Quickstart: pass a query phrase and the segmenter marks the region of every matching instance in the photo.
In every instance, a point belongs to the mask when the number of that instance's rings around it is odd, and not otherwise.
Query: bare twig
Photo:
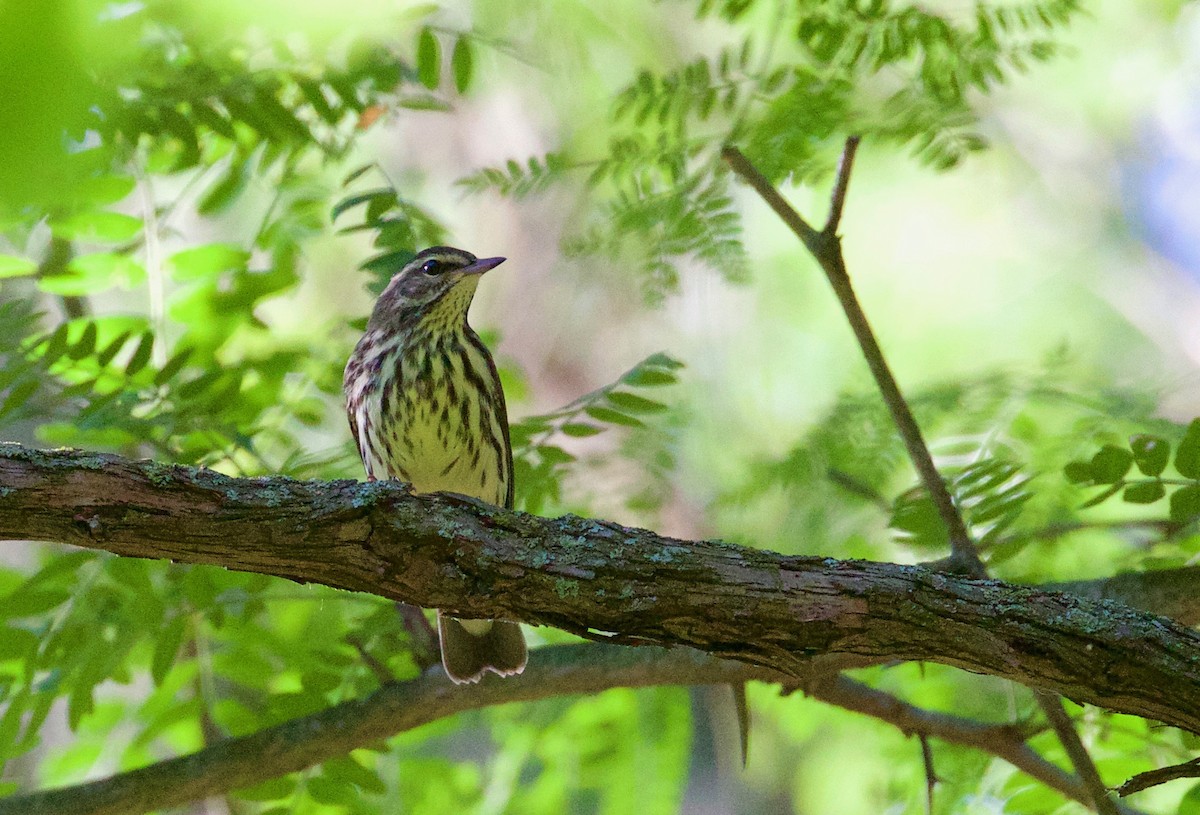
[[[721,154],[733,171],[753,188],[804,244],[824,271],[845,313],[868,365],[910,457],[948,532],[951,545],[951,557],[943,564],[951,570],[982,577],[985,570],[954,501],[934,463],[918,424],[900,390],[851,285],[836,230],[844,204],[849,177],[858,140],[853,137],[846,144],[832,198],[830,219],[819,233],[788,203],[771,183],[736,147],[726,145]]]
[[[832,483],[849,493],[856,495],[873,504],[882,511],[890,513],[893,509],[892,502],[868,484],[846,472],[830,467],[827,471],[827,476]]]
[[[1116,793],[1120,796],[1124,797],[1164,783],[1182,778],[1191,778],[1200,777],[1200,757],[1186,762],[1141,773],[1135,775],[1116,788]]]
[[[1044,691],[1034,690],[1035,696],[1087,790],[1094,809],[1102,815],[1118,815],[1119,811],[1115,801],[1111,798],[1090,756],[1062,705],[1061,698],[1056,694]]]
[[[918,733],[926,779],[926,815],[933,815],[935,789],[938,782],[932,751],[928,735],[924,733]]]
[[[423,670],[439,663],[440,659],[439,650],[438,633],[429,622],[421,608],[402,602],[396,604],[397,611],[409,636],[411,653],[418,667]]]
[[[825,681],[819,681],[806,691],[813,698],[887,722],[907,735],[917,734],[951,743],[974,748],[1004,760],[1022,772],[1071,799],[1090,806],[1092,799],[1091,792],[1078,776],[1066,772],[1042,757],[1026,743],[1027,729],[1017,724],[991,724],[959,716],[926,710],[910,704],[884,692],[840,675]],[[1118,804],[1121,815],[1134,815],[1138,811]]]
[[[859,136],[851,136],[846,141],[839,163],[836,174],[836,179],[831,198],[830,212],[825,225],[822,231],[828,235],[835,235],[841,219],[854,160],[860,140]]]
[[[381,685],[394,681],[395,677],[382,662],[369,652],[362,640],[357,637],[351,636],[346,640],[356,651],[363,662],[376,678]]]

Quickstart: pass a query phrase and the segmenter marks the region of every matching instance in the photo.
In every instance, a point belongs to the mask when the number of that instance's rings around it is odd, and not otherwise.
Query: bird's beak
[[[494,268],[504,262],[507,259],[503,257],[492,257],[490,258],[481,258],[476,260],[472,263],[458,270],[460,276],[480,275]]]

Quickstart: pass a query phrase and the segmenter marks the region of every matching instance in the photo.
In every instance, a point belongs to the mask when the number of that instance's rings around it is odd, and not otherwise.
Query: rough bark
[[[399,483],[299,482],[283,478],[235,479],[204,470],[69,451],[41,452],[6,444],[0,447],[0,538],[58,541],[129,556],[212,564],[371,593],[468,617],[502,617],[584,633],[620,632],[620,642],[684,645],[802,678],[824,659],[846,666],[894,660],[933,661],[1010,679],[1087,703],[1200,732],[1200,636],[1178,624],[1116,603],[900,565],[791,556],[711,541],[680,541],[602,521],[569,517],[551,520],[507,511],[455,495],[412,496]]]

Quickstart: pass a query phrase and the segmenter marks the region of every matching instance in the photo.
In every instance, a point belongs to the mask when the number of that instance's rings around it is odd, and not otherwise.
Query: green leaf
[[[423,28],[419,35],[417,50],[417,71],[419,81],[427,88],[431,90],[437,89],[440,79],[440,50],[437,38],[429,28]]]
[[[1105,445],[1093,456],[1091,463],[1093,478],[1097,484],[1113,484],[1121,480],[1131,467],[1133,460],[1132,452],[1113,445]]]
[[[376,771],[363,765],[352,756],[347,755],[327,762],[323,766],[323,773],[333,779],[348,782],[366,791],[378,794],[384,794],[387,790],[387,786]]]
[[[1200,478],[1200,419],[1194,419],[1189,425],[1184,437],[1177,450],[1175,460],[1176,469],[1184,478],[1195,479]]]
[[[186,618],[182,615],[177,615],[162,629],[158,635],[151,663],[151,676],[156,686],[161,685],[174,664],[176,656],[180,648],[186,628]]]
[[[103,206],[115,203],[122,200],[132,193],[136,185],[136,180],[130,176],[104,175],[81,180],[72,191],[72,197],[78,202],[93,206]]]
[[[543,445],[536,448],[538,454],[545,463],[552,465],[556,465],[567,464],[575,461],[575,456],[556,446],[550,445]]]
[[[1123,500],[1128,503],[1139,504],[1148,504],[1160,500],[1165,494],[1165,488],[1161,481],[1148,481],[1128,485],[1123,494]]]
[[[385,210],[395,205],[398,199],[395,190],[390,187],[386,188],[378,188],[344,198],[332,207],[330,221],[336,221],[339,216],[350,209],[365,203],[371,204],[377,201],[382,200],[386,202]]]
[[[654,387],[675,384],[679,379],[672,371],[653,367],[639,367],[622,378],[624,383],[638,387]]]
[[[43,353],[43,363],[47,365],[53,364],[67,351],[69,326],[65,323],[59,325],[49,337],[45,351]]]
[[[171,357],[155,375],[154,380],[154,384],[160,387],[170,382],[186,363],[194,350],[191,348],[184,348]]]
[[[126,366],[125,371],[127,375],[132,376],[136,374],[144,368],[149,361],[153,349],[154,341],[154,337],[152,333],[148,331],[143,333],[138,346]]]
[[[631,427],[644,427],[644,425],[639,419],[619,412],[615,410],[599,406],[588,406],[585,410],[586,414],[599,421],[609,424],[626,426]]]
[[[132,239],[140,233],[144,225],[141,219],[125,214],[100,210],[73,215],[64,220],[51,224],[54,234],[65,239],[70,240],[105,243],[123,243]]]
[[[645,414],[660,413],[668,410],[667,406],[659,402],[626,392],[614,391],[607,395],[608,400],[620,410],[636,414]]]
[[[91,355],[95,350],[97,335],[96,323],[89,321],[85,326],[79,340],[69,347],[67,355],[70,359],[79,360]]]
[[[68,590],[59,588],[32,588],[30,589],[19,589],[0,600],[0,618],[9,619],[41,615],[51,611],[70,599],[71,595]]]
[[[240,156],[234,155],[229,165],[224,172],[219,175],[197,203],[197,211],[203,215],[212,215],[224,210],[241,194],[249,179],[249,173],[246,160]]]
[[[1171,495],[1169,504],[1171,520],[1177,523],[1186,523],[1200,516],[1200,485],[1188,485],[1177,490]]]
[[[306,790],[313,800],[318,803],[333,806],[352,806],[358,803],[358,795],[355,791],[353,786],[346,782],[338,780],[323,775],[309,778],[306,783]]]
[[[1073,461],[1064,466],[1063,471],[1066,478],[1070,483],[1079,484],[1086,484],[1094,482],[1094,471],[1091,463],[1082,461]]]
[[[5,626],[0,628],[0,660],[17,659],[25,659],[37,649],[40,641],[36,635],[24,629]]]
[[[229,271],[245,270],[250,258],[250,253],[237,245],[222,243],[212,243],[180,251],[172,255],[167,261],[167,265],[176,280],[183,281],[211,278]]]
[[[602,428],[586,423],[566,423],[560,429],[565,435],[575,437],[588,437],[596,435],[604,431]]]
[[[0,278],[27,276],[33,274],[37,268],[37,264],[26,258],[9,255],[0,254]]]
[[[947,530],[935,505],[924,488],[915,488],[904,493],[894,502],[892,516],[889,521],[889,526],[902,533],[909,543],[931,549],[937,549],[945,546],[949,538]]]
[[[452,55],[451,64],[456,91],[461,94],[467,92],[473,77],[474,65],[473,46],[470,39],[461,35],[456,41]]]
[[[5,415],[23,406],[39,388],[40,382],[34,378],[20,383],[11,390],[0,406],[0,416]]]
[[[1135,464],[1143,474],[1153,477],[1160,475],[1164,470],[1169,460],[1170,446],[1166,440],[1155,436],[1140,434],[1131,437],[1129,441]]]
[[[1181,800],[1176,811],[1176,815],[1200,815],[1200,784],[1196,784],[1187,791]]]
[[[342,182],[343,187],[348,186],[364,174],[378,166],[374,161],[357,168],[346,175]]]
[[[97,355],[97,363],[102,367],[107,366],[119,352],[132,335],[132,331],[124,331],[101,350]]]
[[[62,296],[84,296],[99,293],[118,285],[129,288],[139,285],[144,281],[146,274],[144,267],[128,255],[121,253],[93,253],[74,257],[62,273],[41,277],[38,281],[38,287],[45,292]]]

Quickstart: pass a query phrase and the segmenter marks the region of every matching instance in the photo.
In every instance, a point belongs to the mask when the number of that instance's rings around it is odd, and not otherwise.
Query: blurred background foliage
[[[463,3],[12,0],[0,12],[0,437],[29,444],[79,446],[211,467],[234,475],[362,476],[341,412],[340,371],[379,287],[414,250],[439,241],[513,259],[481,289],[472,319],[498,354],[514,424],[520,508],[552,515],[567,511],[795,553],[914,562],[944,555],[944,539],[823,281],[769,211],[733,183],[717,154],[731,140],[818,221],[843,137],[865,135],[842,229],[852,277],[902,383],[997,577],[1031,583],[1190,563],[1197,550],[1196,415],[1200,254],[1200,14],[1181,2],[931,3],[848,0],[810,5],[754,0]],[[407,677],[417,670],[390,602],[237,573],[28,545],[5,548],[0,577],[0,755],[5,793],[118,772],[368,693],[379,681],[369,661]],[[924,806],[922,747],[885,725],[768,687],[750,688],[753,740],[748,768],[735,771],[737,737],[722,697],[681,689],[623,691],[498,708],[437,723],[211,805],[229,813],[900,812]],[[987,756],[934,742],[938,812],[1052,812],[1079,808]],[[893,666],[857,676],[916,704],[998,722],[1036,715],[1026,690],[936,666]],[[1190,755],[1192,740],[1125,717],[1074,711],[1107,781]],[[1193,812],[1200,797],[1185,780],[1141,796],[1147,811]],[[1064,757],[1048,733],[1034,742],[1053,761]],[[536,630],[539,643],[569,639],[563,632]]]

